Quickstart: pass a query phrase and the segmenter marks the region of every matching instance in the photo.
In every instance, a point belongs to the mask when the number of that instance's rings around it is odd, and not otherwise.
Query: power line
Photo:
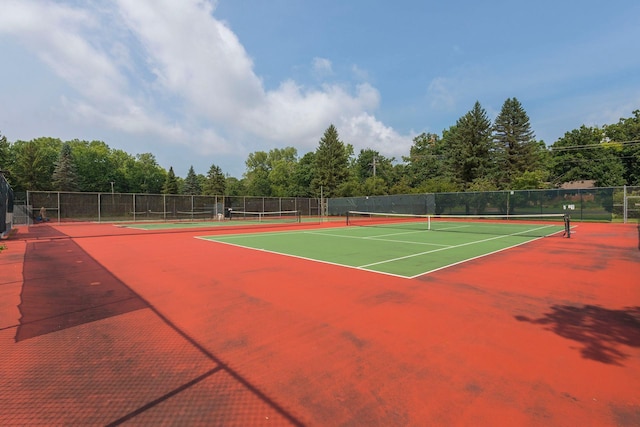
[[[592,144],[578,145],[563,147],[550,147],[550,151],[568,151],[588,149],[602,148],[621,147],[628,147],[640,144],[640,140],[632,140],[630,141],[620,141],[622,142],[614,141],[604,141],[600,143],[596,144]]]

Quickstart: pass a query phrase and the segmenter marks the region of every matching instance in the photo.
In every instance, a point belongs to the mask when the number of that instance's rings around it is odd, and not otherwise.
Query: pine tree
[[[515,97],[507,99],[495,121],[494,130],[495,158],[499,181],[507,185],[524,172],[536,170],[540,165],[535,138],[530,126],[529,118],[519,101]]]
[[[6,136],[0,134],[0,170],[8,170],[9,162],[9,158],[10,148]]]
[[[55,168],[52,177],[52,183],[54,190],[61,191],[77,191],[78,187],[77,182],[77,175],[75,165],[71,153],[71,147],[69,143],[63,143],[58,160],[55,164]]]
[[[221,168],[214,164],[212,164],[209,170],[207,175],[206,180],[203,186],[203,194],[208,195],[224,195],[226,186],[226,180]]]
[[[322,188],[324,197],[328,197],[335,196],[339,186],[347,180],[349,176],[349,157],[352,150],[352,146],[346,146],[339,138],[338,131],[332,123],[325,132],[319,143],[318,147],[315,154],[314,165],[314,177],[311,184],[312,190],[319,196]]]
[[[491,146],[491,123],[485,111],[477,100],[474,108],[458,120],[455,126],[445,139],[447,143],[446,150],[448,155],[449,167],[455,180],[467,187],[475,180],[481,178],[485,179],[490,174],[491,168],[490,158]]]
[[[178,182],[172,167],[171,165],[163,186],[163,194],[178,194]]]
[[[192,195],[198,195],[202,193],[199,180],[194,170],[193,166],[191,166],[185,179],[184,183],[183,194]]]

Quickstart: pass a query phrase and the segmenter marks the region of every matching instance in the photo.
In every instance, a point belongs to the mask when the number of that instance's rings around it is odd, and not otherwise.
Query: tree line
[[[158,165],[154,155],[150,153],[132,155],[122,150],[112,149],[103,141],[61,140],[49,137],[11,143],[0,134],[0,166],[16,192],[44,190],[61,191],[225,195],[233,196],[336,197],[434,192],[479,191],[551,188],[570,181],[593,180],[596,186],[640,185],[640,110],[633,111],[633,116],[602,127],[584,126],[568,132],[550,146],[535,138],[527,113],[516,98],[508,98],[493,123],[479,102],[453,125],[439,134],[423,133],[415,137],[409,153],[401,159],[389,158],[372,149],[363,149],[356,154],[352,145],[341,140],[337,128],[330,124],[320,139],[316,150],[299,156],[296,148],[288,147],[250,153],[245,163],[246,169],[241,178],[227,176],[214,162],[205,174],[196,174],[192,166],[184,178],[176,176],[171,166],[168,171]]]

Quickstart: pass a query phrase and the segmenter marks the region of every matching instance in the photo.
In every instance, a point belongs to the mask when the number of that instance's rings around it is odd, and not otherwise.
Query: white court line
[[[485,242],[499,239],[518,235],[524,233],[541,229],[547,228],[552,226],[545,226],[537,228],[528,230],[517,233],[508,234],[480,240],[465,243],[423,252],[395,258],[391,259],[363,265],[357,267],[362,268],[366,268],[372,266],[388,263],[410,258],[424,255],[445,250],[457,248]]]
[[[432,230],[436,231],[439,231],[455,229],[466,228],[472,226],[470,225],[456,225],[458,226],[442,227],[438,227]]]
[[[296,255],[285,253],[264,249],[258,248],[222,241],[210,239],[206,237],[195,237],[195,238],[211,242],[221,243],[222,244],[262,252],[291,257],[308,261],[316,262],[334,266],[350,268],[373,273],[386,275],[405,279],[410,278],[409,276],[379,271],[343,264]]]
[[[302,231],[303,234],[309,234],[325,236],[341,238],[346,238],[362,240],[375,240],[383,242],[387,242],[409,244],[421,245],[426,246],[434,246],[449,247],[450,245],[439,244],[426,242],[416,242],[400,240],[386,239],[380,237],[399,235],[417,233],[419,232],[412,232],[396,233],[388,234],[377,236],[364,236],[366,237],[358,236],[340,235],[331,233]],[[420,233],[424,233],[424,231],[420,231]]]
[[[370,269],[367,267],[394,261],[449,249],[517,235],[546,228],[553,227],[553,225],[545,226],[507,235],[497,236],[492,238],[475,241],[453,246],[450,246],[390,260],[359,266],[355,266],[290,254],[231,243],[224,241],[218,239],[222,237],[231,238],[236,237],[261,236],[271,234],[297,234],[301,233],[316,234],[325,234],[299,230],[286,232],[250,233],[237,235],[217,236],[200,236],[195,238],[242,248],[291,257],[324,264],[355,269],[390,276],[407,279],[413,279],[440,270],[490,255],[544,238],[544,237],[535,238],[494,251],[446,265],[411,276],[409,276]],[[365,239],[361,237],[334,235],[326,233],[329,236]]]

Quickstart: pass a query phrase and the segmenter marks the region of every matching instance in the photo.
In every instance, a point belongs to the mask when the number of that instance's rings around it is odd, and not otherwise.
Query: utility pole
[[[376,175],[376,161],[377,159],[375,155],[374,154],[372,163],[370,165],[374,166],[373,167],[373,176],[375,179]]]

